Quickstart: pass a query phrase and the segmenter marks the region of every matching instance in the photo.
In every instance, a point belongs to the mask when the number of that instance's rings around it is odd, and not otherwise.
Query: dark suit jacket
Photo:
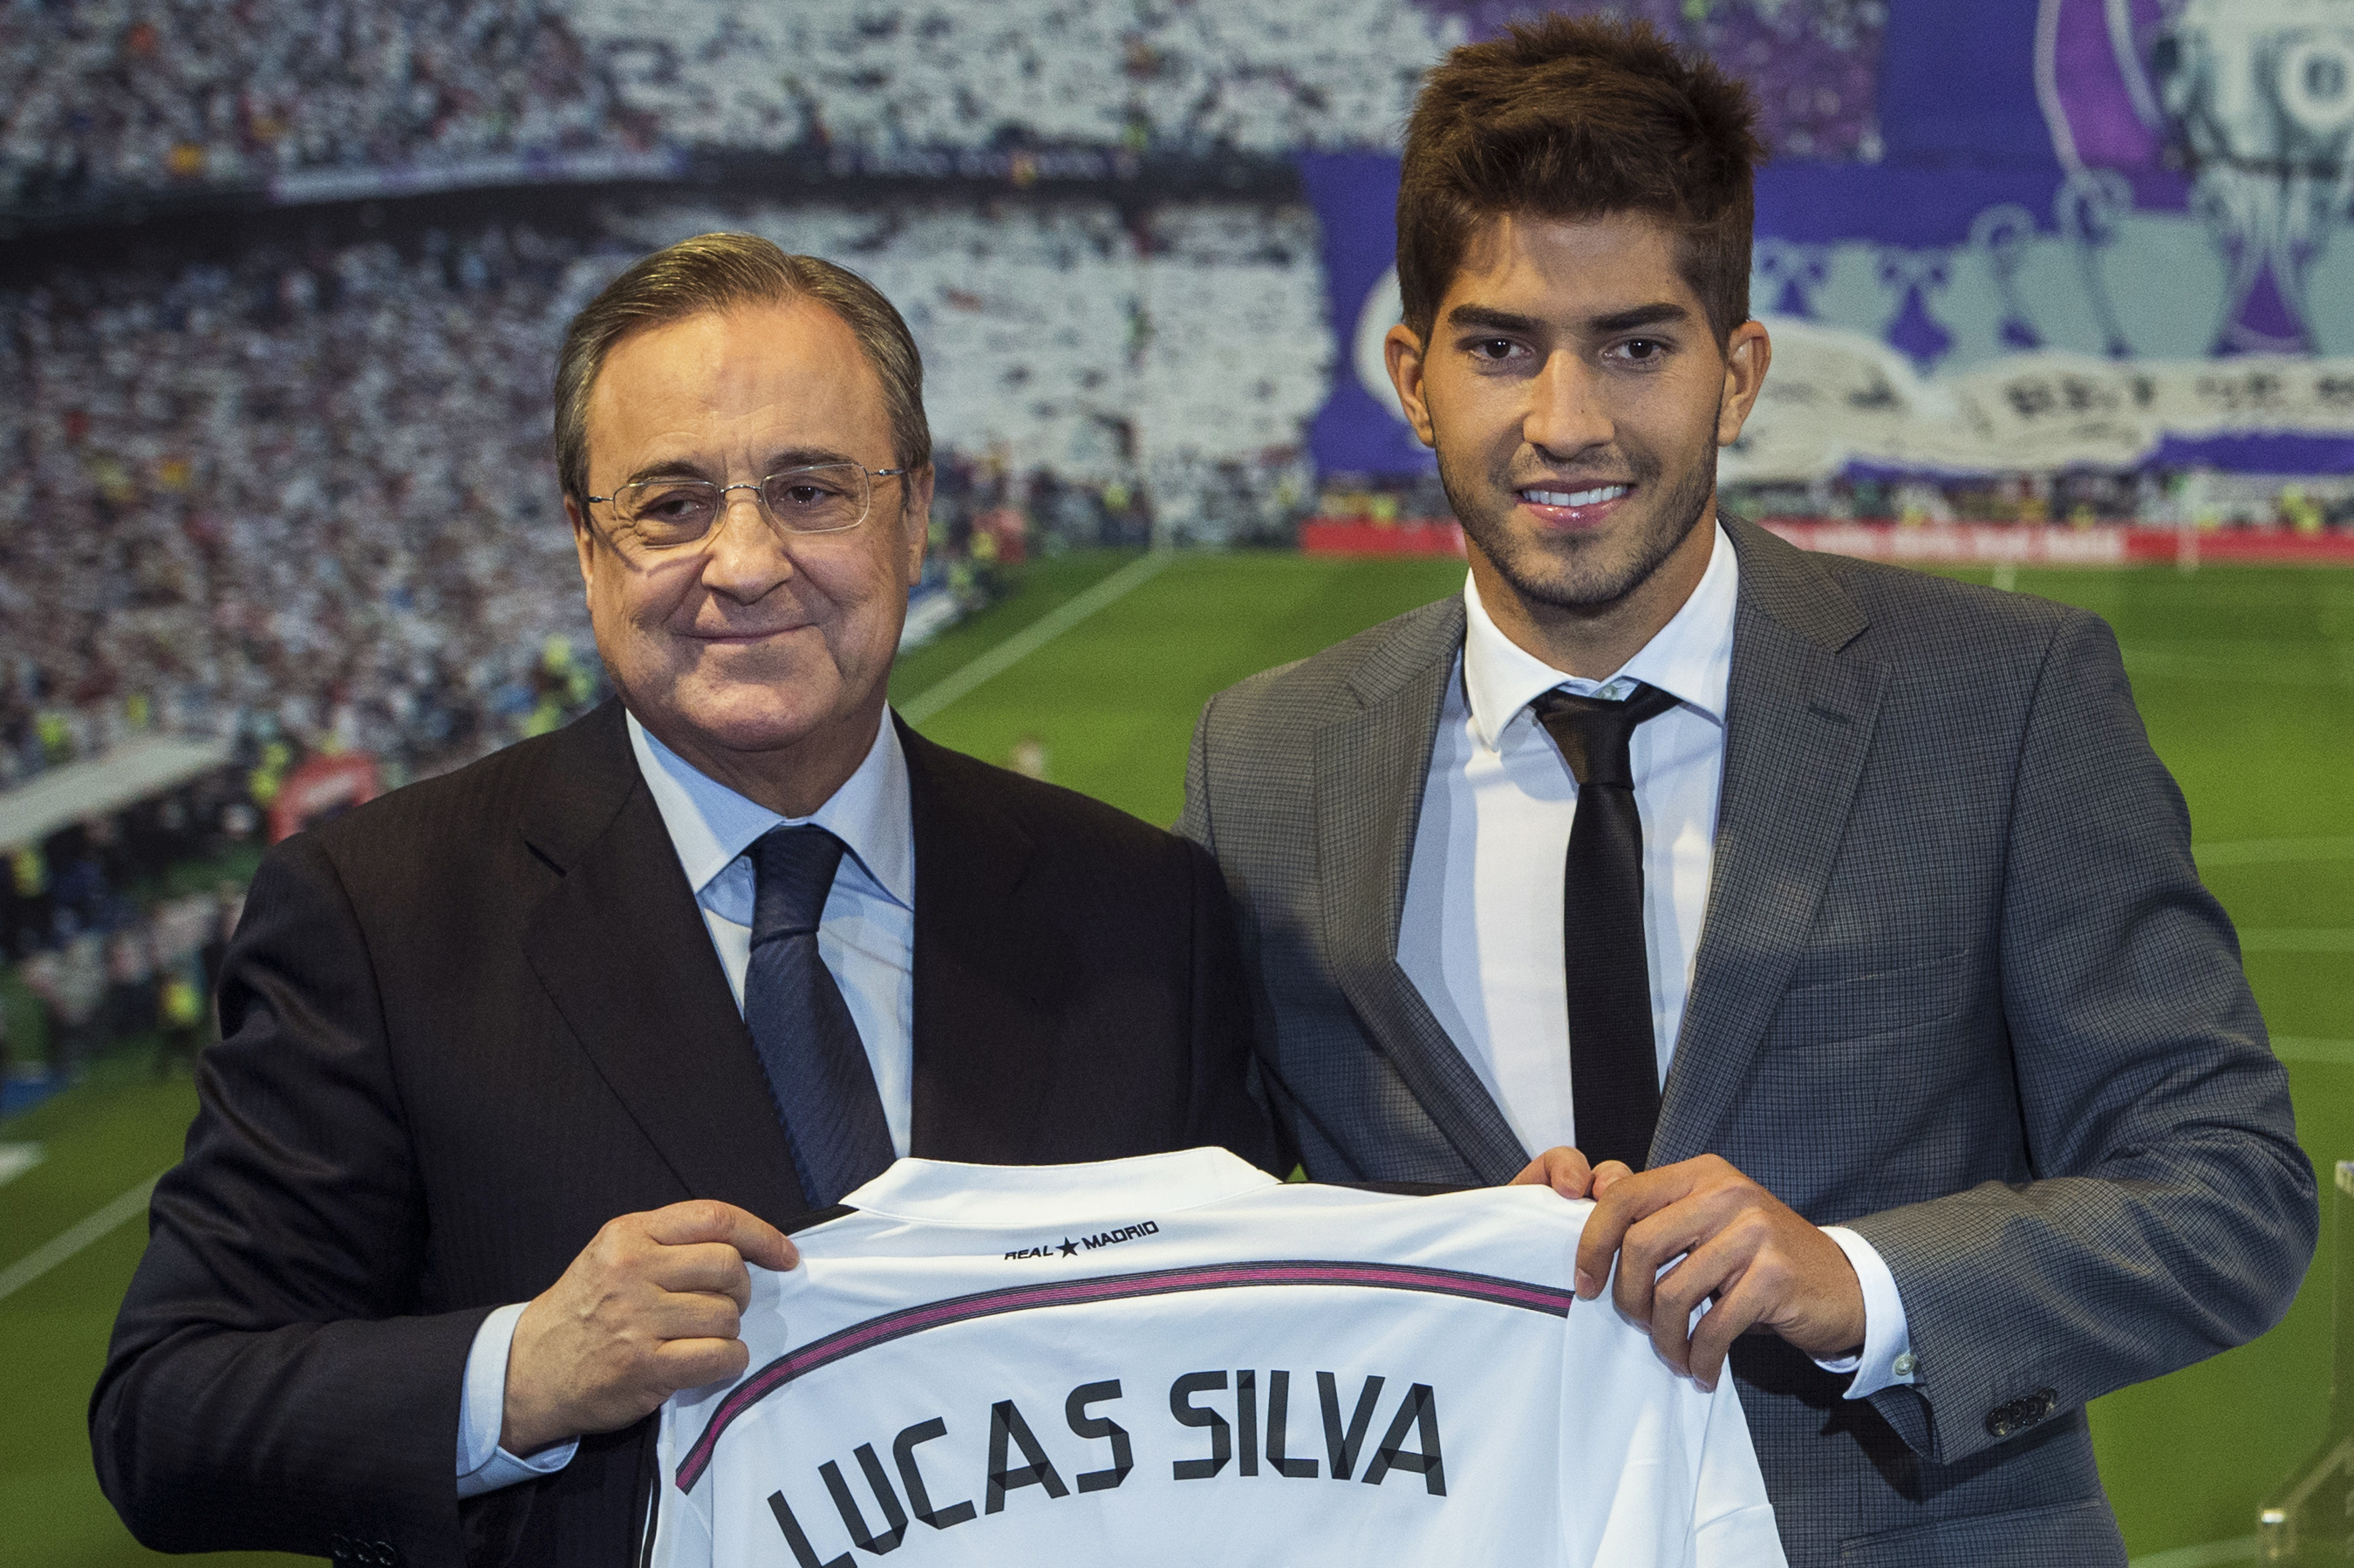
[[[163,1550],[269,1548],[381,1564],[498,1561],[621,1565],[627,1555],[646,1425],[588,1440],[559,1476],[459,1505],[453,1468],[463,1360],[483,1316],[548,1287],[609,1218],[693,1197],[721,1199],[787,1225],[805,1209],[768,1086],[615,703],[560,732],[395,794],[272,850],[255,881],[223,984],[224,1041],[206,1054],[186,1158],[155,1190],[149,1246],[124,1303],[90,1414],[101,1484],[141,1540]],[[1245,1080],[1249,1025],[1225,892],[1207,854],[1107,807],[943,749],[904,729],[916,850],[913,1150],[924,1157],[986,1163],[1075,1162],[1214,1143],[1268,1164],[1272,1134]]]
[[[2316,1186],[2225,916],[2197,880],[2183,800],[2146,740],[2110,631],[2096,617],[2042,600],[1798,550],[1730,518],[1740,568],[1721,803],[1707,915],[1650,1160],[1653,1166],[1715,1151],[1815,1223],[1852,1224],[1887,1260],[1905,1305],[1918,1380],[1862,1400],[1776,1338],[1744,1339],[1734,1355],[1744,1404],[1792,1563],[2123,1564],[2125,1555],[2094,1469],[2083,1404],[2252,1337],[2287,1309],[2316,1242]],[[1180,830],[1215,851],[1237,895],[1277,1103],[1317,1179],[1500,1182],[1530,1157],[1395,960],[1408,870],[1441,704],[1463,640],[1464,607],[1451,598],[1219,695],[1201,716]]]

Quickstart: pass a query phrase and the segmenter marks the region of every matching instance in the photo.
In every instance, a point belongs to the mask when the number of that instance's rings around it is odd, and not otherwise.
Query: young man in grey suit
[[[1394,384],[1464,524],[1470,575],[1464,592],[1220,694],[1196,729],[1182,830],[1215,853],[1241,901],[1269,1078],[1305,1168],[1318,1179],[1486,1182],[1528,1179],[1599,1199],[1580,1253],[1581,1289],[1649,1324],[1662,1355],[1712,1383],[1730,1355],[1793,1563],[2123,1563],[2125,1552],[2094,1465],[2084,1404],[2253,1337],[2286,1310],[2315,1244],[2316,1187],[2224,915],[2196,879],[2182,799],[2146,741],[2109,630],[2095,617],[2041,600],[1798,551],[1716,508],[1715,452],[1737,438],[1768,370],[1770,340],[1746,309],[1755,143],[1745,90],[1642,29],[1553,19],[1455,54],[1427,81],[1408,132],[1398,218],[1404,319],[1386,345]]]

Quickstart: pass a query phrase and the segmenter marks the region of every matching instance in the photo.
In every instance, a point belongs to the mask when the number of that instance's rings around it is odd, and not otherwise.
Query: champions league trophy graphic
[[[2039,92],[2068,179],[2054,216],[2074,240],[2113,355],[2128,355],[2097,259],[2128,211],[2191,205],[2213,237],[2228,269],[2212,353],[2308,354],[2316,348],[2306,306],[2308,274],[2354,197],[2354,0],[2041,0],[2037,40]]]
[[[2215,353],[2305,354],[2314,350],[2306,308],[2306,276],[2354,193],[2349,143],[2354,143],[2354,0],[2178,0],[2142,51],[2119,50],[2121,65],[2143,57],[2174,160],[2193,177],[2192,201],[2215,236],[2231,270]],[[2128,6],[2112,2],[2107,7],[2112,27]]]

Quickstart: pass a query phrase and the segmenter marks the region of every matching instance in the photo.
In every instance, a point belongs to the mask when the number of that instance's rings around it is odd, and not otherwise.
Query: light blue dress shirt
[[[743,1006],[755,898],[755,875],[746,851],[773,826],[814,823],[834,833],[847,847],[822,916],[818,938],[820,956],[840,988],[869,1057],[896,1155],[910,1150],[915,856],[907,761],[887,711],[865,759],[836,793],[808,818],[784,818],[704,775],[628,716],[631,748],[695,897],[740,1013]],[[476,1496],[561,1469],[571,1460],[578,1442],[559,1444],[525,1459],[499,1447],[507,1362],[515,1325],[527,1303],[514,1303],[494,1310],[477,1331],[466,1365],[456,1457],[459,1497]]]

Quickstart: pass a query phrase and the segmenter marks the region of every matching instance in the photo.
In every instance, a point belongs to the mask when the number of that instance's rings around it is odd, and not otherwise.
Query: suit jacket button
[[[1985,1426],[1989,1435],[1998,1439],[2008,1437],[2016,1428],[2006,1406],[1988,1413],[1985,1422]]]

